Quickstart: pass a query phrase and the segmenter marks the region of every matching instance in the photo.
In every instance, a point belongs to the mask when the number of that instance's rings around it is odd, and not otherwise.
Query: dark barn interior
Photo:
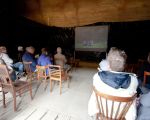
[[[21,45],[25,47],[29,45],[31,45],[35,47],[38,53],[42,46],[43,47],[47,47],[50,51],[50,52],[54,53],[57,46],[61,46],[63,49],[65,54],[72,55],[74,54],[75,46],[75,30],[74,32],[75,27],[62,27],[48,26],[28,19],[18,14],[18,10],[16,8],[17,3],[6,0],[2,2],[1,1],[0,12],[0,44],[8,46],[8,50],[11,54],[10,55],[14,58],[15,58],[14,54],[12,54],[17,52],[17,45]],[[108,51],[110,47],[115,46],[120,48],[126,51],[128,55],[128,60],[131,62],[136,62],[137,59],[146,57],[149,50],[149,46],[148,42],[150,38],[150,29],[149,31],[150,25],[150,20],[136,20],[138,21],[122,22],[97,22],[93,24],[89,24],[86,26],[105,25],[109,25],[108,46]],[[80,57],[85,60],[85,59],[95,61],[99,61],[100,58],[101,60],[101,56],[99,52],[92,52],[92,54],[91,54],[84,52],[85,53],[80,52],[76,51],[76,57]],[[81,57],[82,56],[83,53],[85,57]],[[80,26],[84,26],[86,25],[82,25]]]

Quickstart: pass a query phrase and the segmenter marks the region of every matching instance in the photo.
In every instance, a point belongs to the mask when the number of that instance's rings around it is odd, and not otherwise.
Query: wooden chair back
[[[23,63],[26,75],[27,75],[27,80],[32,81],[36,79],[35,76],[36,78],[36,72],[34,72],[31,70],[31,66],[32,62],[29,62],[23,61]]]
[[[36,65],[37,73],[37,77],[40,78],[44,78],[44,79],[48,77],[49,77],[49,71],[48,66],[42,66]],[[48,71],[48,75],[47,73]]]
[[[144,87],[147,81],[147,76],[150,76],[150,72],[144,71],[144,76],[143,85]]]
[[[46,88],[46,82],[48,81],[46,81],[49,76],[49,66],[41,66],[37,65],[36,67],[37,71],[37,79],[40,81],[45,82],[45,90]],[[44,79],[44,80],[43,81],[43,79]]]
[[[29,62],[23,61],[24,69],[26,73],[27,74],[28,74],[32,73],[31,66],[32,62]]]
[[[136,96],[136,93],[134,96],[130,97],[121,97],[113,96],[106,94],[100,92],[95,89],[95,87],[93,87],[94,92],[95,92],[97,104],[99,111],[99,112],[96,117],[96,120],[100,120],[98,119],[105,120],[125,120],[125,116],[134,100],[135,100]]]
[[[0,64],[0,81],[2,89],[5,88],[5,89],[8,88],[10,89],[11,87],[13,90],[13,84],[10,78],[9,72],[6,65],[4,65]]]
[[[50,73],[49,76],[50,74],[50,90],[52,93],[52,81],[59,81],[60,85],[60,94],[61,94],[62,80],[67,80],[68,82],[68,88],[69,86],[69,80],[66,72],[61,69],[61,66],[57,65],[49,65],[49,69]]]
[[[16,95],[17,91],[21,97],[22,91],[26,90],[24,89],[28,89],[29,92],[30,90],[30,95],[32,100],[32,88],[30,83],[23,81],[19,81],[18,79],[15,81],[13,83],[11,79],[7,68],[6,65],[0,65],[0,84],[2,88],[3,100],[3,106],[6,107],[5,100],[5,94],[8,92],[12,93],[14,104],[14,111],[18,110],[17,109],[16,104],[16,100],[17,94]]]

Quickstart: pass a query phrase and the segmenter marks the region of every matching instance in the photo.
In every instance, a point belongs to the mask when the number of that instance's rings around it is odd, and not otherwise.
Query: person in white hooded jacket
[[[8,54],[7,54],[7,50],[5,46],[0,46],[0,59],[2,59],[4,61],[7,66],[7,67],[9,70],[13,70],[15,74],[16,73],[16,71],[19,73],[23,73],[23,64],[21,62],[13,63],[13,60],[8,56]],[[15,69],[18,69],[18,70],[15,70]],[[15,76],[14,78],[16,78]],[[14,68],[16,68],[14,69]]]
[[[12,68],[13,66],[13,60],[8,56],[6,47],[5,46],[1,46],[0,49],[0,58],[3,59],[9,70],[10,69],[14,69]]]
[[[93,86],[99,91],[105,94],[122,97],[130,97],[134,95],[138,86],[138,82],[137,78],[135,74],[122,72],[124,69],[125,62],[127,57],[125,53],[122,51],[116,48],[114,48],[109,51],[106,61],[104,63],[108,63],[104,65],[108,65],[109,66],[102,67],[102,63],[100,63],[100,71],[94,75],[93,80]],[[95,116],[97,112],[98,114],[98,109],[97,107],[95,93],[93,92],[90,98],[88,105],[88,114],[91,116]],[[135,100],[132,104],[125,117],[126,119],[127,120],[135,120],[137,115],[136,108],[136,102]],[[105,68],[104,70],[102,69]]]

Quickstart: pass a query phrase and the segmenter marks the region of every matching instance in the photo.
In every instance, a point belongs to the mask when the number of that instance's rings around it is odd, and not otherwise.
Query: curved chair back
[[[100,92],[95,89],[95,87],[93,87],[94,92],[95,92],[97,104],[99,111],[99,113],[97,115],[96,120],[99,120],[99,118],[102,120],[124,120],[125,118],[125,116],[134,100],[135,100],[136,96],[136,93],[134,96],[130,97],[121,97],[113,96],[106,94]]]

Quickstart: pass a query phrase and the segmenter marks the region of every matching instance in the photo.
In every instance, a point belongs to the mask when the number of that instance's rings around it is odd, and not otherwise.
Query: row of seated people
[[[36,70],[36,65],[45,66],[51,64],[53,64],[53,62],[49,56],[48,55],[48,51],[44,48],[41,49],[41,53],[42,52],[38,59],[36,60],[34,56],[33,55],[35,51],[35,49],[31,46],[29,47],[28,48],[27,46],[26,51],[22,57],[22,61],[31,62],[32,62],[31,66],[31,70],[34,71]],[[66,64],[67,61],[65,55],[62,54],[62,51],[60,47],[58,47],[57,50],[57,54],[54,55],[54,64],[59,65],[63,68],[61,69],[69,69],[69,65]]]
[[[112,47],[109,52],[106,58],[106,60],[102,60],[100,63],[100,67],[98,72],[94,75],[93,80],[93,92],[89,100],[88,107],[88,112],[90,116],[96,117],[97,120],[101,118],[104,119],[108,119],[112,118],[114,119],[118,119],[135,120],[137,117],[137,104],[136,104],[138,99],[135,98],[136,94],[140,94],[141,95],[143,93],[137,93],[139,92],[138,90],[141,85],[140,86],[141,83],[136,74],[127,72],[124,72],[127,56],[125,52],[117,48],[113,47]],[[131,97],[131,101],[132,101],[128,108],[124,108],[126,109],[125,112],[123,106],[125,106],[125,102],[124,105],[120,104],[119,103],[122,99],[123,102],[123,98],[128,98]],[[116,102],[118,99],[118,103],[113,103],[109,99],[113,99],[113,97]],[[106,97],[106,101],[104,103],[104,101],[105,96]],[[122,110],[124,111],[120,112],[118,110]],[[119,105],[119,109],[118,108]]]
[[[31,81],[33,76],[31,76],[28,80],[28,73],[26,81],[20,81],[16,76],[16,68],[19,68],[19,72],[22,73],[23,73],[25,65],[24,63],[30,63],[29,65],[31,70],[31,74],[34,73],[36,73],[36,77],[39,81],[39,66],[43,69],[47,71],[45,72],[44,70],[44,74],[42,73],[43,75],[47,74],[46,77],[45,81],[44,79],[45,83],[48,77],[50,81],[50,90],[52,93],[52,81],[58,81],[60,85],[60,95],[61,93],[61,85],[62,80],[67,80],[68,86],[69,89],[69,77],[67,72],[66,71],[70,69],[70,66],[65,64],[67,60],[63,54],[61,54],[61,49],[59,46],[57,49],[57,55],[56,53],[54,57],[56,65],[51,65],[53,64],[50,58],[47,54],[47,50],[44,48],[43,47],[41,51],[42,53],[37,60],[34,57],[34,51],[35,51],[34,47],[31,46],[26,48],[26,51],[21,58],[22,58],[22,62],[20,62],[13,64],[13,60],[8,56],[6,47],[2,46],[0,48],[0,64],[3,64],[1,65],[0,66],[0,86],[3,96],[3,106],[6,107],[5,98],[5,94],[8,94],[6,93],[11,92],[13,97],[14,107],[14,111],[18,110],[17,109],[16,100],[17,95],[21,96],[21,95],[25,90],[26,88],[29,92],[30,90],[30,95],[31,99],[33,98],[32,95],[32,85],[30,81]],[[15,65],[17,64],[18,66]]]
[[[65,55],[62,54],[62,50],[59,46],[57,49],[57,54],[54,55],[54,64],[52,60],[48,54],[48,50],[47,52],[46,48],[42,48],[41,51],[41,55],[37,58],[36,59],[34,55],[35,49],[35,48],[31,46],[27,47],[26,46],[26,50],[25,53],[20,53],[23,55],[20,55],[20,62],[14,63],[13,62],[13,61],[9,56],[7,53],[7,50],[5,46],[1,46],[0,49],[0,56],[1,64],[6,64],[8,69],[10,72],[11,78],[12,80],[16,80],[16,74],[18,74],[19,72],[19,74],[23,73],[24,69],[23,61],[26,62],[31,62],[30,67],[32,71],[32,72],[36,72],[36,65],[44,66],[52,64],[60,65],[62,69],[66,70],[70,69],[70,66],[66,64],[67,61]],[[18,72],[15,71],[17,70]]]

